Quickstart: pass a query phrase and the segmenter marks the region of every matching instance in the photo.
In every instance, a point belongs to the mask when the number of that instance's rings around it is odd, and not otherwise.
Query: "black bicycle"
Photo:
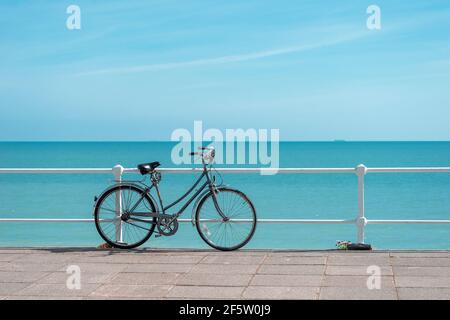
[[[94,210],[95,224],[100,235],[109,245],[119,248],[135,248],[146,242],[157,228],[157,236],[172,236],[177,232],[179,224],[178,218],[195,199],[192,219],[202,239],[210,246],[216,249],[226,251],[239,249],[248,243],[255,232],[257,219],[255,209],[252,203],[245,194],[240,191],[216,183],[216,179],[212,168],[215,152],[213,148],[202,147],[200,152],[190,152],[192,156],[200,156],[203,167],[202,174],[186,193],[169,205],[164,206],[158,185],[161,180],[161,173],[155,169],[161,164],[154,162],[138,165],[138,169],[141,174],[150,176],[151,185],[147,185],[142,181],[126,181],[120,182],[106,189],[96,200]],[[191,195],[178,212],[171,214],[166,212],[184,199]],[[151,192],[154,187],[159,203],[159,208]],[[197,188],[202,180],[206,180],[201,187]]]

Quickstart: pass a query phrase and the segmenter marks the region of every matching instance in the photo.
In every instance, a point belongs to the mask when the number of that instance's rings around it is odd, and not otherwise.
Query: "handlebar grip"
[[[196,155],[198,153],[194,152],[190,152],[189,155],[192,156]]]

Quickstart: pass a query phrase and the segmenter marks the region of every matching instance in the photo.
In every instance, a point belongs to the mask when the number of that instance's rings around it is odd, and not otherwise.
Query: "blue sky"
[[[281,140],[450,140],[450,3],[446,1],[349,1],[262,1],[258,0],[196,1],[160,1],[1,1],[0,6],[0,140],[169,140],[173,129],[182,128],[193,130],[193,120],[202,120],[205,128],[279,128]],[[366,29],[366,7],[376,3],[381,9],[382,30]],[[66,9],[71,3],[81,7],[81,30],[68,30]]]

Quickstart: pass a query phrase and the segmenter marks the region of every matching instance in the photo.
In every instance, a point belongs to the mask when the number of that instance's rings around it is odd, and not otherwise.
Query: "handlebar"
[[[214,151],[214,147],[198,147],[198,150],[205,151],[205,150]],[[190,152],[189,155],[191,156],[198,155],[202,155],[205,153],[201,152]]]
[[[201,150],[201,152],[190,152],[189,155],[192,156],[198,155],[202,157],[205,160],[212,162],[215,156],[215,151],[214,147],[198,147],[199,150]]]

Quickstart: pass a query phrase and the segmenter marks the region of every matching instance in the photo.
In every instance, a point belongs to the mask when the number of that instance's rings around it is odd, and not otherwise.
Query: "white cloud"
[[[309,44],[281,48],[254,52],[250,53],[234,55],[229,55],[212,58],[200,59],[187,61],[167,63],[150,64],[134,66],[101,69],[78,73],[77,76],[108,74],[123,74],[162,70],[197,66],[214,65],[239,62],[260,59],[275,56],[300,52],[334,45],[358,39],[369,33],[366,32],[359,32],[337,38]]]

